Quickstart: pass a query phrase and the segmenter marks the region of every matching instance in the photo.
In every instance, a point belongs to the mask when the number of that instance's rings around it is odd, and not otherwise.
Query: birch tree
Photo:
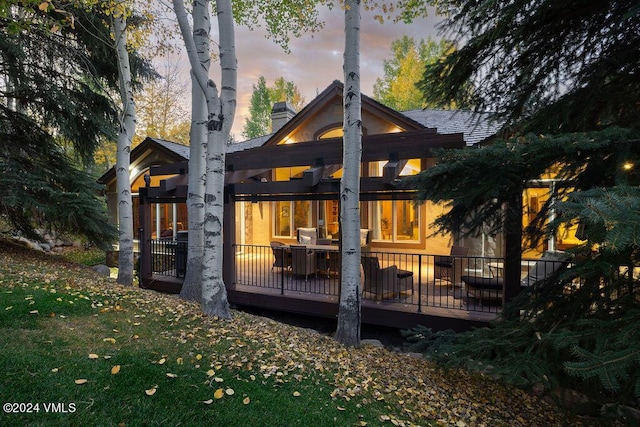
[[[192,89],[192,116],[190,132],[190,152],[188,186],[187,205],[189,221],[188,245],[186,272],[180,295],[182,299],[202,301],[201,279],[202,275],[202,265],[204,253],[204,198],[206,179],[207,122],[207,105],[204,93],[200,87],[196,78],[192,75],[191,81]],[[206,12],[193,13],[193,38],[199,62],[208,75],[210,63],[210,47],[209,43],[210,23]],[[194,7],[202,7],[202,3],[197,3]]]
[[[130,156],[131,146],[136,126],[136,114],[133,94],[129,56],[127,49],[127,27],[125,12],[118,7],[113,18],[113,26],[117,56],[118,72],[122,109],[119,119],[119,128],[116,158],[116,168],[118,203],[119,229],[119,254],[117,283],[130,286],[133,284],[134,259],[133,254],[133,217],[131,187],[129,176]]]
[[[360,217],[359,206],[362,129],[361,106],[359,45],[360,31],[360,0],[346,0],[345,5],[345,45],[343,70],[345,82],[343,93],[344,114],[343,121],[343,174],[341,178],[340,193],[341,204],[340,217],[342,240],[342,261],[341,274],[342,278],[336,340],[346,346],[359,347],[360,341],[361,308],[360,299],[361,274],[360,267],[361,252],[360,239]]]
[[[207,108],[207,141],[205,177],[203,234],[204,248],[202,263],[201,292],[201,303],[204,314],[226,318],[231,317],[222,271],[223,254],[222,249],[224,172],[225,168],[225,146],[233,123],[236,105],[237,63],[235,54],[234,27],[231,4],[231,0],[215,0],[219,33],[219,53],[221,72],[221,90],[219,94],[216,84],[208,78],[208,66],[209,58],[203,63],[199,57],[182,0],[173,0],[174,9],[185,44],[192,69],[192,76],[204,94]],[[207,1],[195,0],[193,8],[194,23],[197,19],[209,21],[209,5]],[[209,43],[210,25],[205,24],[199,30]]]

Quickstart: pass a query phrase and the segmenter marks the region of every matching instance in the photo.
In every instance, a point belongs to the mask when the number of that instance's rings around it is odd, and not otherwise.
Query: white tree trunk
[[[341,204],[340,215],[342,251],[341,288],[336,340],[346,346],[359,347],[360,341],[361,308],[360,299],[360,261],[361,257],[359,200],[360,186],[361,142],[362,138],[359,45],[360,29],[360,0],[346,0],[345,5],[345,32],[344,75],[345,82],[343,96],[344,101],[343,136],[343,172],[340,192]]]
[[[234,26],[230,0],[216,0],[216,7],[218,19],[222,92],[219,97],[215,83],[208,79],[207,69],[198,58],[182,1],[173,0],[174,7],[189,56],[193,74],[204,93],[207,105],[207,153],[206,178],[204,202],[205,212],[203,225],[204,235],[204,252],[202,270],[202,309],[205,314],[226,318],[231,317],[222,271],[223,261],[222,245],[225,159],[225,148],[233,121],[236,107],[237,63],[235,55]],[[194,12],[209,16],[208,1],[197,0],[194,5]]]
[[[190,133],[190,151],[187,204],[189,220],[188,249],[186,272],[180,295],[183,299],[201,301],[202,295],[202,268],[204,252],[204,198],[206,178],[207,122],[207,108],[205,96],[195,77],[192,75],[192,117]],[[209,70],[210,54],[208,35],[210,31],[210,22],[207,11],[203,12],[194,12],[194,19],[193,38],[199,61],[206,69],[207,75]],[[193,9],[200,8],[205,5],[201,2],[196,2]]]
[[[117,283],[129,286],[133,284],[133,218],[131,188],[129,172],[131,145],[136,126],[136,117],[131,78],[129,58],[126,45],[127,41],[126,20],[123,16],[115,16],[113,22],[117,56],[121,99],[122,103],[122,114],[120,118],[120,127],[117,144],[116,167],[118,202],[119,232],[119,254]]]

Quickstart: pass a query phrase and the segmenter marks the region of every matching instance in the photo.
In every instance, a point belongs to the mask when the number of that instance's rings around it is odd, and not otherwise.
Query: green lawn
[[[21,412],[31,409],[32,413],[0,413],[0,425],[73,425],[138,426],[142,425],[305,426],[450,425],[566,425],[572,423],[565,415],[519,390],[508,389],[488,379],[459,372],[446,372],[422,359],[369,346],[358,349],[345,349],[328,336],[234,310],[232,322],[202,316],[197,305],[173,297],[141,289],[120,287],[84,267],[67,261],[2,245],[0,258],[0,365],[2,372],[1,403],[24,403],[9,408]]]

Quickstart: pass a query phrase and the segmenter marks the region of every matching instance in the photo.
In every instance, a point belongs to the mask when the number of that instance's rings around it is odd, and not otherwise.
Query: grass
[[[203,316],[195,304],[155,292],[119,286],[74,263],[14,249],[0,249],[0,368],[3,374],[0,402],[39,403],[39,413],[0,413],[0,426],[98,425],[153,425],[298,426],[457,425],[570,425],[569,417],[519,390],[509,389],[485,378],[442,370],[422,359],[369,346],[358,349],[345,349],[328,336],[235,310],[232,322]],[[50,402],[67,413],[50,413]]]

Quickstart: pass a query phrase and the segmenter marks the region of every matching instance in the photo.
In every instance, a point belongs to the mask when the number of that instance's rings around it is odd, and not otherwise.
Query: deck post
[[[505,213],[505,250],[504,273],[503,306],[517,296],[520,291],[521,256],[522,252],[522,195],[514,195],[506,202]]]
[[[421,283],[422,285],[422,254],[418,254],[418,310],[417,310],[419,313],[422,312],[422,301],[421,303],[422,288]]]
[[[152,258],[150,240],[151,242],[151,206],[148,202],[148,188],[144,187],[140,187],[139,192],[139,225],[140,223],[139,237],[140,241],[139,272],[141,283],[146,279],[151,279],[152,271]]]
[[[225,186],[223,221],[223,279],[227,289],[235,289],[235,270],[236,264],[235,243],[236,231],[236,218],[235,199]]]

